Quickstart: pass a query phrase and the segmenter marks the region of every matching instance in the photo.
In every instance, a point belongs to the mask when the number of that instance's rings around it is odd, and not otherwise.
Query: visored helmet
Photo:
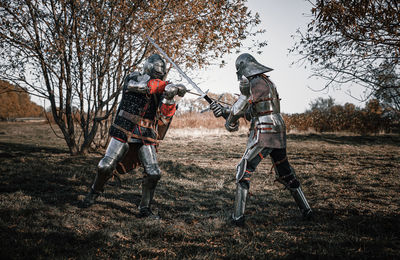
[[[159,54],[154,54],[149,57],[148,58],[145,63],[143,68],[143,72],[148,75],[153,79],[163,79],[166,74],[166,66],[165,62]]]
[[[247,53],[240,54],[237,59],[235,65],[236,67],[238,80],[239,80],[244,76],[247,78],[255,75],[260,74],[274,70],[261,64],[257,62],[255,58],[251,55]]]

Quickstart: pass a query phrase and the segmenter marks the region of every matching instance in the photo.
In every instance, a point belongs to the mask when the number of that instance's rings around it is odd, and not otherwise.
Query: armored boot
[[[142,189],[142,196],[141,201],[139,207],[139,215],[138,215],[140,218],[149,217],[156,219],[160,218],[158,216],[153,214],[150,207],[153,199],[156,186],[159,179],[159,176],[151,176],[147,175],[143,178]]]
[[[305,197],[300,185],[299,181],[296,179],[294,174],[288,174],[290,175],[283,176],[278,179],[279,182],[283,183],[288,190],[289,190],[300,210],[304,219],[310,219],[312,215],[312,211]]]
[[[296,176],[295,171],[289,164],[290,173],[279,177],[278,178],[279,174],[277,170],[276,172],[277,176],[276,182],[277,181],[281,183],[289,190],[300,210],[304,219],[310,219],[312,215],[312,211],[307,201],[301,188],[300,183],[297,179]]]
[[[104,190],[104,186],[107,181],[112,175],[108,174],[107,172],[103,171],[103,168],[99,167],[98,168],[98,173],[97,173],[93,184],[91,187],[89,192],[83,200],[80,205],[81,208],[88,208],[92,206],[103,191]],[[100,166],[104,160],[108,158],[104,158],[100,161],[99,166]]]
[[[293,197],[301,212],[304,219],[310,219],[312,216],[312,211],[308,203],[300,186],[299,187],[294,189],[292,188],[289,189]]]
[[[234,211],[232,215],[232,223],[237,226],[244,226],[245,220],[244,212],[245,210],[246,200],[249,188],[249,184],[246,182],[240,181],[242,182],[237,183],[236,191],[235,196]]]
[[[98,169],[98,170],[94,181],[92,186],[91,187],[89,192],[81,203],[80,207],[83,208],[87,208],[93,205],[96,201],[96,200],[104,190],[104,186],[107,181],[112,177],[112,172],[113,168],[112,163],[113,159],[107,156],[106,156],[99,162]]]
[[[94,204],[96,200],[100,195],[100,193],[92,189],[91,187],[89,192],[81,202],[79,206],[82,208],[88,208]]]

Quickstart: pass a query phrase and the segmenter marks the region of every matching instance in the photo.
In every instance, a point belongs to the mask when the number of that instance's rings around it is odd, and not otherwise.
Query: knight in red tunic
[[[127,76],[124,83],[122,97],[117,112],[110,130],[111,139],[108,145],[105,155],[99,162],[97,174],[88,194],[82,202],[82,207],[88,207],[94,204],[99,195],[103,192],[105,184],[115,171],[122,173],[126,172],[140,164],[144,167],[144,175],[142,183],[142,196],[139,208],[141,217],[154,216],[150,208],[151,202],[153,198],[156,186],[161,176],[161,172],[157,160],[156,147],[159,141],[163,139],[170,122],[176,110],[174,98],[177,95],[182,97],[186,92],[185,86],[181,84],[174,84],[163,80],[166,74],[166,68],[165,61],[157,54],[153,54],[146,61],[143,69],[143,73],[133,72]]]
[[[219,103],[213,102],[210,107],[216,117],[223,116],[226,120],[225,126],[228,131],[234,131],[238,130],[239,122],[239,118],[244,116],[251,122],[250,133],[246,149],[240,162],[237,167],[236,177],[237,183],[235,197],[234,211],[232,215],[233,222],[238,225],[244,225],[244,215],[246,199],[250,185],[250,178],[257,166],[263,158],[269,155],[271,157],[277,180],[281,183],[290,191],[302,213],[305,218],[309,218],[312,212],[302,190],[299,182],[292,167],[289,163],[286,154],[286,129],[284,121],[280,113],[280,99],[275,86],[265,73],[273,70],[257,62],[254,57],[249,54],[245,53],[239,56],[236,61],[237,76],[240,81],[240,90],[241,94],[238,99],[232,107],[222,107]]]

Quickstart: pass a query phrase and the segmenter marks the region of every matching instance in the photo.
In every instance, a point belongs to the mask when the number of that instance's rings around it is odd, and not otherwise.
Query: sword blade
[[[211,98],[213,101],[217,101],[219,103],[227,105],[232,106],[232,104],[222,101]],[[202,95],[195,92],[189,91],[187,93],[202,97]]]
[[[191,78],[187,76],[185,72],[179,68],[179,66],[173,62],[171,58],[158,46],[151,37],[147,36],[146,37],[153,46],[168,60],[179,73],[181,76],[185,78],[188,82],[201,96],[207,100],[207,102],[211,104],[212,102],[212,100],[208,97],[206,93],[199,88],[195,82],[193,82]]]

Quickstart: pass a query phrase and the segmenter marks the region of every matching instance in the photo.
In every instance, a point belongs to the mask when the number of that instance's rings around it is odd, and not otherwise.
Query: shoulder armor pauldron
[[[139,93],[146,94],[149,92],[149,89],[147,85],[149,80],[150,80],[150,76],[146,74],[142,75],[141,74],[137,72],[132,72],[134,73],[129,74],[126,81],[126,91],[131,92],[135,92]]]

